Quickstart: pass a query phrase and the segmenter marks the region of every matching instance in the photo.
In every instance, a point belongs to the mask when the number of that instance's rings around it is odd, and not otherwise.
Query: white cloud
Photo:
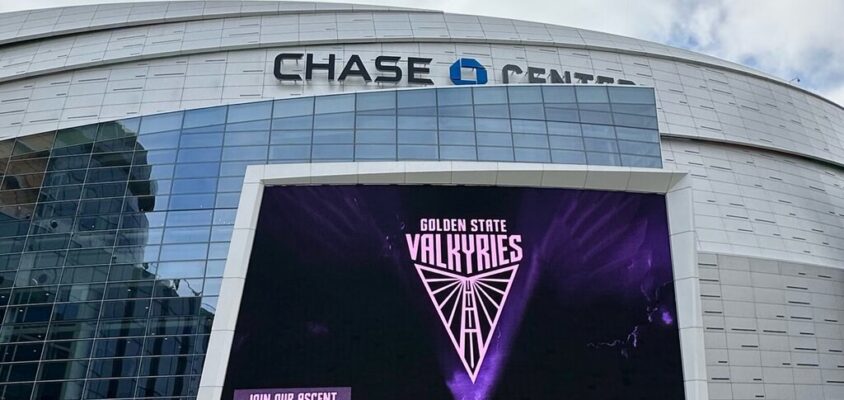
[[[823,93],[829,93],[844,84],[844,36],[841,24],[844,20],[844,2],[836,0],[810,0],[802,2],[787,0],[750,0],[738,1],[720,0],[700,3],[689,8],[690,19],[678,22],[676,32],[693,42],[692,49],[754,67],[787,80],[799,77],[801,86]]]
[[[647,0],[572,0],[553,2],[545,0],[352,0],[364,3],[433,9],[456,13],[485,15],[545,22],[612,33],[676,45],[754,67],[786,80],[799,76],[802,86],[826,95],[840,104],[844,104],[844,48],[844,0],[740,0]],[[0,0],[0,11],[106,2],[98,0],[32,0],[26,1]]]

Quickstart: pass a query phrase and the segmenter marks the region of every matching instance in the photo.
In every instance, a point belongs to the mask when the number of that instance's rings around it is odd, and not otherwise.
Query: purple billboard
[[[682,399],[684,395],[665,202],[663,195],[559,189],[441,186],[290,186],[265,189],[224,386],[224,399],[353,399],[357,400],[436,399],[474,400],[545,399]]]

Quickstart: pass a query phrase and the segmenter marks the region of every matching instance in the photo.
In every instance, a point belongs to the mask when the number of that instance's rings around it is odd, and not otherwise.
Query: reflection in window
[[[220,289],[246,166],[268,163],[397,160],[468,160],[661,167],[661,160],[653,89],[636,87],[570,86],[558,85],[491,86],[389,90],[264,101],[145,116],[0,141],[0,307],[7,308],[0,332],[0,370],[7,371],[5,396],[49,398],[175,397],[195,395]]]

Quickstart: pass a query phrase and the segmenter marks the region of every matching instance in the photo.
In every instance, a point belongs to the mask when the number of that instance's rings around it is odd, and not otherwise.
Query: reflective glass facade
[[[0,399],[193,398],[196,394],[245,169],[250,164],[308,162],[393,160],[474,160],[661,167],[661,159],[653,89],[634,87],[528,85],[378,91],[258,102],[139,117],[22,137],[0,142],[0,311]]]

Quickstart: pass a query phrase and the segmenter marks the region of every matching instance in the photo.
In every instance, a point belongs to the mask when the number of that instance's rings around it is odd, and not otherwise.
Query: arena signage
[[[371,185],[271,186],[264,189],[222,389],[222,400],[336,400],[683,399],[683,379],[665,199],[663,195],[588,190],[475,186]]]
[[[331,81],[345,82],[347,78],[358,77],[365,82],[399,82],[406,78],[407,83],[433,85],[433,80],[426,76],[431,72],[429,66],[434,59],[419,57],[409,57],[404,60],[399,56],[382,55],[375,58],[374,68],[365,64],[359,55],[352,54],[337,75],[336,58],[335,54],[328,54],[328,62],[316,62],[313,53],[281,53],[275,56],[273,74],[280,81],[311,81],[317,71]],[[566,71],[529,66],[523,69],[520,65],[508,64],[501,69],[502,83],[608,84],[632,85],[636,84],[629,80],[580,72]],[[465,85],[470,84],[481,85],[488,83],[488,73],[485,67],[474,58],[459,58],[449,66],[449,78],[454,85]],[[284,72],[284,61],[298,62],[305,58],[305,77],[297,73]],[[375,78],[370,71],[375,71]],[[469,76],[473,73],[474,77]]]
[[[335,54],[329,54],[327,63],[318,63],[314,61],[314,55],[310,53],[306,55],[301,53],[280,53],[275,59],[273,72],[277,79],[283,81],[299,81],[303,78],[298,74],[284,73],[282,69],[284,60],[300,60],[304,57],[306,58],[305,69],[305,80],[312,80],[314,70],[326,71],[328,80],[335,80]],[[404,74],[401,64],[401,56],[382,56],[375,58],[375,70],[385,74],[375,77],[374,82],[400,82]],[[430,72],[428,66],[433,60],[429,58],[408,57],[405,63],[407,72],[407,83],[433,84],[432,80],[421,76]],[[374,80],[358,54],[353,54],[348,59],[336,80],[343,82],[349,77],[358,76],[368,83]]]
[[[559,71],[555,69],[548,69],[536,67],[528,66],[525,72],[520,66],[512,64],[507,64],[502,69],[502,83],[509,84],[513,76],[517,76],[524,75],[527,79],[527,83],[588,84],[592,83],[599,84],[635,85],[635,83],[629,80],[585,73],[568,71]]]

